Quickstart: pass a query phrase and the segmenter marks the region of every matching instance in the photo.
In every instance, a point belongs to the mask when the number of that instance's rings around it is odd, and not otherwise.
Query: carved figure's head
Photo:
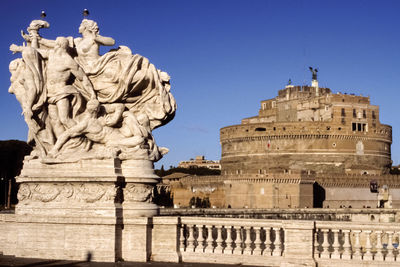
[[[89,31],[94,33],[98,33],[99,31],[99,29],[97,23],[95,21],[86,19],[83,19],[81,24],[79,28],[79,33],[81,33],[81,34],[86,31]]]
[[[100,103],[99,102],[97,99],[91,99],[93,100],[89,100],[86,105],[86,110],[90,113],[97,113]]]
[[[9,69],[11,73],[12,73],[17,70],[17,69],[22,62],[22,59],[18,58],[19,59],[12,60],[9,65]]]
[[[30,34],[36,35],[38,34],[38,30],[42,28],[49,28],[49,26],[50,26],[48,22],[43,20],[33,20],[30,24],[27,30]]]
[[[69,42],[67,38],[63,37],[57,37],[55,43],[56,41],[56,45],[61,48],[66,49],[68,48],[69,44]]]

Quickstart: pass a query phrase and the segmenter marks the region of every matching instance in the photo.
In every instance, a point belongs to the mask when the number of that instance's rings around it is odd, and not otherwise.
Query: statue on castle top
[[[11,81],[9,92],[14,94],[22,107],[24,118],[29,128],[28,141],[34,148],[30,158],[39,158],[46,163],[70,162],[86,158],[101,158],[117,156],[121,159],[143,159],[158,161],[169,150],[157,146],[152,135],[152,130],[167,123],[174,117],[176,106],[174,98],[170,92],[169,74],[158,69],[145,58],[132,52],[127,46],[121,46],[102,55],[98,54],[100,45],[113,46],[115,42],[114,38],[101,36],[96,21],[83,19],[78,31],[83,37],[57,37],[55,41],[40,36],[39,30],[50,26],[45,20],[34,20],[27,29],[28,33],[20,32],[26,43],[21,46],[12,44],[9,49],[14,53],[21,53],[22,57],[14,60],[10,63]]]
[[[312,73],[312,80],[317,80],[317,75],[318,69],[317,68],[309,67],[309,68]]]

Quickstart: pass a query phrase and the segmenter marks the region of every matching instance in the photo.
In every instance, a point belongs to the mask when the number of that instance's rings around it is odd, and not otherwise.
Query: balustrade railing
[[[217,254],[240,255],[249,255],[270,257],[275,256],[284,256],[284,230],[282,226],[282,221],[263,221],[243,219],[235,219],[223,220],[216,218],[182,217],[180,228],[180,249],[181,253],[194,253]]]
[[[396,262],[400,262],[399,249],[400,225],[385,223],[374,224],[372,223],[365,223],[361,224],[349,222],[316,222],[314,242],[314,259],[341,259],[357,261]]]

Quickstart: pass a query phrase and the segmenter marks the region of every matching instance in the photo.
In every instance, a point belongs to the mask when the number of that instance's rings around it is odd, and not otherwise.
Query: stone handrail
[[[381,223],[377,224],[369,223],[333,222],[316,222],[314,245],[314,256],[317,260],[321,259],[322,261],[327,260],[331,262],[334,260],[351,260],[354,262],[372,262],[371,265],[376,266],[381,266],[385,263],[392,263],[396,261],[398,265],[399,258],[398,245],[399,247],[400,225],[389,223]]]

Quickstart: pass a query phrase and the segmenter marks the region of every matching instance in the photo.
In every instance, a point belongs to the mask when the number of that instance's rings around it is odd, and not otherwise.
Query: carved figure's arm
[[[85,133],[85,129],[86,130],[88,125],[86,120],[84,120],[79,123],[68,129],[61,134],[58,138],[56,143],[50,152],[50,154],[55,154],[55,152],[58,152],[63,145],[71,138],[76,137]]]
[[[11,49],[9,50],[13,52],[13,54],[14,54],[18,52],[22,52],[24,48],[24,46],[20,46],[13,44],[11,44],[9,49]]]
[[[56,44],[55,40],[51,40],[43,38],[40,38],[39,40],[39,44],[49,48],[53,48],[57,45]]]
[[[106,37],[99,35],[98,34],[95,38],[95,41],[100,44],[102,45],[109,46],[113,46],[115,44],[115,40],[114,39],[110,37]]]

